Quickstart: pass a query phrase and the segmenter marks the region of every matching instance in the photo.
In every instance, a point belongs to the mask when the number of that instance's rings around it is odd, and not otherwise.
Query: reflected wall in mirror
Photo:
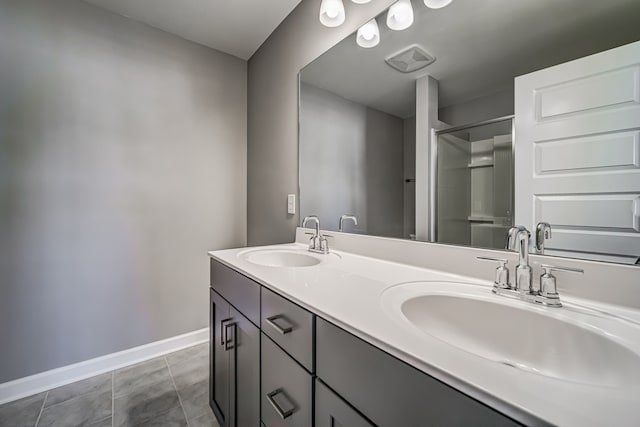
[[[490,248],[503,248],[506,229],[518,223],[532,231],[532,248],[545,246],[545,254],[632,263],[640,258],[640,49],[639,2],[635,0],[577,0],[553,1],[455,0],[443,9],[428,9],[422,1],[413,1],[414,25],[400,32],[386,27],[386,11],[376,18],[380,33],[380,44],[369,49],[358,46],[355,32],[300,71],[300,216],[318,214],[324,229],[337,230],[341,214],[355,214],[359,223],[347,222],[344,231],[375,235]],[[536,228],[539,223],[549,223],[553,232],[540,234],[550,238],[536,246]]]

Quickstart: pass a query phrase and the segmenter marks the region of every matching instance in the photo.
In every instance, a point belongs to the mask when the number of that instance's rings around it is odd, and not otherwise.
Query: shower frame
[[[437,227],[438,221],[437,213],[438,193],[438,136],[479,127],[507,121],[511,121],[511,164],[514,177],[515,175],[515,155],[516,151],[515,136],[515,115],[508,115],[500,117],[439,130],[432,127],[430,137],[430,159],[429,163],[430,167],[429,180],[430,184],[429,189],[430,194],[429,207],[429,242],[438,243]],[[512,200],[515,200],[515,186],[512,185]],[[512,208],[512,218],[515,218],[515,203]]]

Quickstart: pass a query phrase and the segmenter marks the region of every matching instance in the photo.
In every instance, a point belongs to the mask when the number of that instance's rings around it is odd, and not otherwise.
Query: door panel
[[[537,222],[549,222],[553,229],[552,238],[545,242],[550,254],[596,259],[634,262],[640,255],[640,41],[631,44],[522,76],[515,79],[515,162],[516,168],[515,193],[515,222],[535,231]]]
[[[230,332],[231,345],[233,349],[231,364],[232,379],[231,383],[232,409],[230,419],[232,420],[230,425],[241,427],[253,427],[259,425],[260,421],[260,330],[238,311],[231,307],[230,313],[233,326],[229,328]]]
[[[481,427],[515,427],[519,424],[502,414],[467,396],[455,389],[417,370],[376,347],[320,318],[316,318],[316,369],[318,377],[355,408],[365,415],[376,425],[382,427],[414,426]],[[540,424],[536,418],[530,418],[524,424]]]
[[[229,426],[229,408],[230,398],[229,394],[230,382],[230,352],[226,349],[223,341],[224,331],[223,320],[227,324],[230,313],[230,305],[220,296],[215,291],[211,290],[210,293],[210,397],[210,404],[216,415],[221,426]]]
[[[374,426],[370,423],[355,410],[334,393],[321,381],[317,378],[316,383],[316,395],[315,399],[316,403],[315,422],[315,427],[372,427]]]

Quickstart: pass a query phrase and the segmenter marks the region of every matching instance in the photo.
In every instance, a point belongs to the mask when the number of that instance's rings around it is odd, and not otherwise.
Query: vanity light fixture
[[[372,0],[352,0],[353,3],[360,4],[364,4],[369,2]]]
[[[380,38],[379,29],[375,18],[366,23],[357,30],[356,41],[359,46],[365,48],[371,48],[376,46],[379,44]]]
[[[438,9],[443,8],[448,5],[453,1],[451,0],[424,0],[424,5],[432,9]]]
[[[406,29],[410,27],[414,20],[414,15],[412,6],[410,0],[399,0],[391,6],[388,11],[386,23],[389,28],[397,31]]]
[[[320,8],[320,12],[319,19],[322,24],[327,27],[337,27],[344,23],[345,19],[345,11],[344,6],[342,0],[322,0]]]

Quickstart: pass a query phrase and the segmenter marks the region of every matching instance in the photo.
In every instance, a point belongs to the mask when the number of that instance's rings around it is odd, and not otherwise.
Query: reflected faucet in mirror
[[[354,224],[354,226],[358,226],[358,222],[356,216],[352,214],[345,214],[340,217],[339,222],[339,232],[343,232],[343,225],[345,220],[352,220]]]
[[[544,254],[544,248],[545,240],[551,238],[552,234],[551,225],[545,222],[538,222],[536,229],[536,249],[538,254]]]
[[[532,294],[534,293],[531,268],[528,261],[530,233],[524,226],[514,226],[509,229],[506,242],[505,249],[519,252],[519,261],[516,268],[515,287],[514,289],[524,294]]]

